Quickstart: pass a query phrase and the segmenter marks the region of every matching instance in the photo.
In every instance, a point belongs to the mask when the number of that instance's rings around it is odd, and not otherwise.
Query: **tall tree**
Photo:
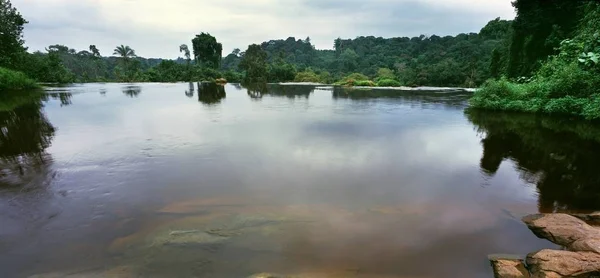
[[[563,39],[571,37],[575,29],[581,18],[581,10],[580,8],[585,1],[541,0],[517,0],[512,3],[518,13],[513,24],[514,31],[512,37],[507,71],[510,77],[528,76],[539,67],[542,61],[546,59],[549,55],[555,54],[558,46]]]
[[[116,47],[113,54],[115,55],[119,55],[124,61],[128,61],[131,57],[132,58],[136,57],[135,51],[131,48],[128,46],[121,45]]]
[[[24,52],[25,48],[23,46],[23,27],[27,22],[15,8],[14,8],[9,0],[0,0],[0,66],[3,66],[11,68],[15,68],[16,59],[19,54]]]
[[[192,41],[193,45],[193,51],[196,62],[203,67],[206,67],[215,69],[219,69],[222,56],[222,44],[217,42],[216,38],[212,36],[208,33],[202,33],[196,36]]]
[[[248,48],[244,54],[240,62],[239,67],[246,72],[245,81],[250,83],[263,82],[267,82],[267,53],[262,49],[260,45],[252,44]]]
[[[116,75],[122,80],[127,81],[133,81],[137,72],[139,64],[139,61],[130,62],[132,58],[136,57],[135,51],[128,46],[121,45],[116,47],[113,54],[121,56],[122,64],[123,68],[115,68]]]
[[[189,64],[191,57],[190,51],[187,45],[185,44],[181,44],[179,48],[181,53],[182,51]]]
[[[98,58],[102,57],[101,56],[99,51],[97,47],[95,46],[97,45],[90,45],[89,48],[90,52],[91,52],[93,57]]]

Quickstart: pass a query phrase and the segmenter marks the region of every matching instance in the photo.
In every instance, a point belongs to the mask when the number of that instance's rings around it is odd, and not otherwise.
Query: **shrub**
[[[382,79],[378,81],[377,84],[378,87],[400,87],[401,85],[401,83],[399,81],[391,79]]]
[[[368,80],[357,80],[359,81],[354,81],[354,86],[367,87],[372,87],[376,85],[375,82]]]
[[[320,76],[317,75],[314,71],[310,70],[305,70],[305,71],[297,73],[294,80],[296,82],[303,82],[320,83],[323,81]]]
[[[36,82],[25,75],[24,73],[3,68],[0,67],[0,89],[4,89],[19,90],[37,88],[40,86]]]

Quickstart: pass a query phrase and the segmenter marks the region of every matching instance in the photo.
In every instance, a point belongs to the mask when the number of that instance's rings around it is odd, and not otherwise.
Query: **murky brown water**
[[[358,91],[301,86],[246,89],[235,85],[226,85],[224,91],[181,84],[92,84],[52,89],[43,99],[4,100],[12,106],[0,112],[0,277],[67,277],[244,277],[263,272],[316,277],[491,277],[487,255],[491,253],[523,254],[553,245],[534,237],[520,221],[520,216],[541,211],[590,211],[600,208],[600,174],[594,166],[600,164],[600,129],[588,123],[566,119],[483,112],[464,112],[469,93]]]

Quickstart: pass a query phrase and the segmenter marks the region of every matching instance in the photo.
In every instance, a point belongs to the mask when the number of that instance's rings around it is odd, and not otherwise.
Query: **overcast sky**
[[[194,35],[201,32],[209,32],[223,44],[225,56],[235,48],[246,49],[249,44],[258,43],[272,39],[284,39],[291,36],[301,39],[309,37],[318,49],[331,49],[335,38],[351,38],[370,35],[388,37],[417,36],[421,34],[452,35],[468,32],[478,32],[488,21],[498,17],[505,19],[513,19],[515,14],[510,0],[310,0],[161,0],[12,0],[13,4],[29,22],[25,29],[26,44],[31,51],[40,50],[51,44],[63,44],[78,50],[87,49],[90,44],[97,45],[103,56],[109,56],[116,45],[124,44],[133,47],[138,55],[145,57],[175,58],[179,56],[179,44],[190,44]]]

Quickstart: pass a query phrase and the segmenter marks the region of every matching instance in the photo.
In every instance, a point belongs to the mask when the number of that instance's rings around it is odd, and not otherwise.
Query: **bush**
[[[25,75],[24,73],[3,68],[0,67],[0,89],[20,90],[37,88],[40,86],[36,82]]]
[[[223,78],[224,78],[229,82],[235,83],[239,83],[242,82],[243,78],[244,78],[243,73],[233,71],[229,70],[231,71],[225,71],[223,74]]]
[[[294,81],[297,82],[302,82],[321,83],[323,81],[319,75],[318,75],[313,71],[309,69],[302,72],[298,72],[295,77]]]
[[[390,79],[382,79],[378,81],[377,84],[378,87],[398,87],[402,86],[400,82],[396,80]]]
[[[358,80],[360,81],[356,81],[352,82],[355,84],[352,86],[368,87],[372,87],[376,85],[375,82],[368,80]]]
[[[360,73],[352,73],[341,80],[335,83],[335,85],[350,86],[375,86],[375,83],[369,80],[367,76]]]

